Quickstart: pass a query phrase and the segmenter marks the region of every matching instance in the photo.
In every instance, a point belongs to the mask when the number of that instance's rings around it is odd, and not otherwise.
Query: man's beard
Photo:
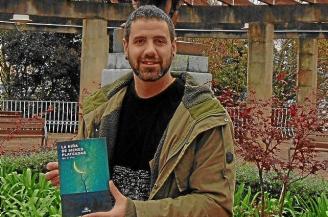
[[[143,75],[152,74],[154,74],[153,69],[150,68],[145,70],[142,72],[141,73],[139,69],[138,71],[138,67],[140,70],[140,66],[137,61],[137,65],[138,63],[137,67],[134,66],[130,60],[130,58],[128,58],[128,60],[133,71],[136,76],[143,81],[148,82],[156,81],[160,79],[166,74],[169,72],[171,65],[172,61],[172,57],[171,56],[169,62],[170,64],[166,67],[161,67],[159,73],[156,73],[157,76],[153,77],[148,77]],[[148,71],[150,72],[147,72]]]

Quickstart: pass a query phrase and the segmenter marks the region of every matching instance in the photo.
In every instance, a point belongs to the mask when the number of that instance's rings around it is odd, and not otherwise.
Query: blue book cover
[[[57,142],[57,149],[59,166],[60,180],[60,191],[62,203],[62,211],[63,217],[74,217],[100,211],[109,211],[112,207],[112,203],[110,195],[108,182],[110,177],[109,170],[107,146],[105,138],[94,138],[90,139]]]

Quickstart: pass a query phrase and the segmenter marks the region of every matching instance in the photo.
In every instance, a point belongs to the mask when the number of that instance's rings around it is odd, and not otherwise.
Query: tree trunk
[[[261,217],[265,217],[265,204],[264,189],[263,174],[263,169],[261,169],[263,168],[259,169],[259,177],[260,181],[261,197],[261,211],[260,215]]]
[[[283,183],[283,184],[281,192],[279,199],[279,214],[278,212],[279,217],[282,217],[284,205],[284,201],[286,194],[288,185],[287,187],[287,184],[285,180]]]

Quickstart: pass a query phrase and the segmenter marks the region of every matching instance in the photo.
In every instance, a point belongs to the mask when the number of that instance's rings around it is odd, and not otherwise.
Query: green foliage
[[[312,217],[316,216],[321,217],[327,217],[328,207],[327,209],[328,182],[326,179],[315,176],[310,176],[291,185],[284,201],[283,216],[308,217]],[[237,180],[237,186],[235,194],[235,204],[234,208],[236,217],[251,216],[257,217],[260,216],[260,185],[258,182],[258,174],[255,166],[249,163],[237,162],[236,170]],[[273,172],[268,172],[264,174],[265,198],[266,204],[265,213],[274,215],[278,211],[279,204],[278,204],[281,188],[281,183]]]
[[[236,100],[244,98],[246,92],[247,76],[247,41],[245,40],[226,39],[204,38],[183,38],[183,40],[192,42],[201,43],[204,47],[204,54],[209,57],[209,71],[213,76],[213,87],[216,94],[219,95],[226,89],[230,89],[235,91],[236,96]]]
[[[316,197],[320,196],[321,193],[328,195],[328,180],[326,179],[313,176],[311,176],[307,178],[294,183],[290,186],[290,190],[293,194],[298,195],[301,197]]]
[[[74,101],[78,100],[79,86],[79,74],[81,46],[81,40],[79,35],[53,33],[4,31],[0,33],[0,78],[4,88],[3,97],[7,99],[44,100],[67,100]]]
[[[321,193],[328,194],[328,180],[321,178],[317,176],[310,176],[291,185],[289,190],[293,195],[297,195],[300,197],[318,197]],[[250,186],[253,192],[260,192],[260,186],[258,180],[258,173],[256,167],[252,164],[239,161],[236,166],[237,186],[244,184],[246,186]],[[281,188],[281,184],[282,184],[273,172],[268,172],[264,174],[264,181],[265,191],[269,192],[273,197],[278,198],[280,194]],[[296,178],[296,175],[293,175],[293,178]]]
[[[24,216],[22,217],[39,216],[60,216],[60,195],[58,189],[51,186],[51,184],[45,180],[44,175],[39,173],[47,162],[56,160],[56,151],[50,151],[18,156],[2,156],[0,159],[0,216],[8,217]],[[303,180],[292,187],[292,191],[287,193],[285,201],[284,211],[284,216],[319,217],[326,217],[327,207],[328,181],[315,177],[309,179]],[[236,217],[256,217],[260,216],[259,209],[260,205],[260,191],[256,169],[252,164],[239,161],[237,163],[237,186],[235,196],[234,212]],[[272,214],[277,213],[280,183],[276,181],[275,176],[270,172],[265,175],[265,180],[271,187],[267,189],[265,194],[266,200],[266,212]]]
[[[305,198],[297,196],[296,197],[297,203],[303,213],[302,217],[328,217],[328,201],[327,194],[323,193],[321,193],[320,196],[318,196],[314,198]]]
[[[22,173],[25,169],[29,168],[33,171],[32,172],[36,173],[44,171],[45,166],[48,162],[57,160],[57,155],[55,151],[49,151],[45,152],[41,152],[28,154],[16,155],[8,155],[0,156],[0,176],[4,176],[4,174],[8,174],[12,172]]]
[[[324,40],[318,40],[318,86],[318,95],[319,99],[325,100],[328,101],[328,51],[327,53],[328,47],[328,40],[326,39]]]
[[[279,39],[274,41],[275,42],[274,51],[274,60],[273,67],[274,65],[273,74],[273,95],[279,99],[283,101],[294,100],[296,99],[296,94],[295,89],[296,89],[297,59],[297,50],[296,41],[291,39]]]
[[[50,216],[55,217],[60,216],[60,195],[58,189],[56,189],[48,182],[46,180],[43,174],[32,173],[31,169],[25,169],[21,175],[15,172],[6,174],[2,174],[5,176],[0,176],[0,193],[1,191],[0,200],[0,216],[9,217],[23,217],[32,216],[39,217]]]
[[[308,196],[303,197],[299,195],[287,192],[284,202],[283,216],[300,217],[328,217],[328,200],[326,194],[322,193],[318,196],[313,198]],[[246,186],[243,182],[237,186],[234,199],[234,216],[239,217],[260,217],[260,191],[254,191],[250,186]],[[278,211],[279,207],[279,200],[273,195],[265,191],[265,211],[268,216],[277,216]]]
[[[236,92],[238,96],[242,95],[246,92],[247,70],[247,41],[243,40],[225,40],[224,44],[227,49],[225,55],[221,57],[222,61],[220,65],[214,68],[212,62],[216,61],[215,57],[218,58],[218,56],[212,55],[209,56],[211,65],[210,70],[213,75],[213,80],[216,87],[217,93],[218,94],[222,93],[223,90],[229,88]]]
[[[234,215],[240,217],[259,216],[258,213],[256,206],[255,206],[257,202],[257,198],[259,194],[259,192],[255,194],[252,191],[250,186],[246,187],[244,183],[241,183],[237,188],[235,192],[234,199]]]
[[[55,217],[60,216],[60,197],[59,190],[54,187],[45,179],[44,174],[40,173],[44,168],[44,167],[47,162],[56,160],[56,151],[50,151],[48,152],[43,152],[28,154],[5,156],[0,156],[0,216],[9,217],[17,217],[22,216],[27,217],[34,216],[38,217],[49,216]]]

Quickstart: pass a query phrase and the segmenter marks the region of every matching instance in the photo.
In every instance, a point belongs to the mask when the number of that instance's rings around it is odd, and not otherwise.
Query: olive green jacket
[[[235,184],[233,140],[232,123],[227,113],[209,89],[204,86],[198,86],[187,73],[180,75],[186,81],[184,95],[181,102],[169,123],[160,142],[159,147],[153,159],[150,163],[152,179],[152,187],[148,201],[138,201],[128,200],[128,206],[125,217],[221,217],[232,216],[233,198]],[[106,136],[109,147],[109,152],[112,153],[114,148],[119,114],[120,109],[127,85],[134,76],[130,74],[108,86],[106,86],[89,97],[83,105],[83,127],[80,127],[79,137],[89,137]]]

